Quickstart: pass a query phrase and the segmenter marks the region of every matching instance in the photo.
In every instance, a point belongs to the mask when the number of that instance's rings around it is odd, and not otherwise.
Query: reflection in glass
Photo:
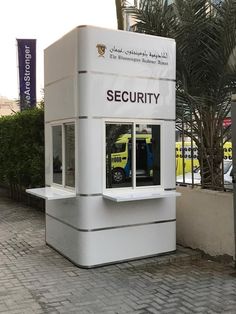
[[[53,126],[52,129],[53,149],[53,182],[58,184],[62,184],[62,127],[60,126]]]
[[[65,185],[67,186],[74,187],[75,185],[75,128],[74,124],[65,124]]]
[[[132,175],[132,125],[124,124],[106,124],[106,188],[132,187],[131,173]]]
[[[140,125],[136,125],[136,186],[160,185],[160,125],[146,125],[145,127]]]

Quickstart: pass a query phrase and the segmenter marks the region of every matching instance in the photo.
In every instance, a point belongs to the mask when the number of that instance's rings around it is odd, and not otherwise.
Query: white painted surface
[[[63,79],[53,84],[51,84],[45,88],[45,98],[48,103],[53,105],[49,106],[45,106],[45,118],[46,122],[49,122],[57,120],[68,119],[76,117],[77,108],[76,110],[74,90],[76,82],[74,75]]]
[[[45,49],[44,58],[44,69],[45,67],[44,76],[44,83],[46,88],[51,84],[58,82],[68,77],[75,75],[77,68],[77,31],[78,30],[74,29],[59,40],[53,43],[52,45]]]
[[[129,77],[118,75],[108,75],[105,73],[100,74],[87,72],[78,76],[78,95],[80,104],[80,109],[79,111],[81,116],[113,118],[130,118],[163,119],[175,119],[175,81],[166,81],[157,79],[153,79]],[[156,104],[155,97],[146,96],[147,103],[139,102],[132,103],[126,93],[124,99],[129,101],[125,102],[122,101],[122,96],[117,97],[118,101],[113,100],[108,102],[109,95],[106,92],[110,90],[114,93],[115,91],[128,93],[132,93],[132,97],[137,97],[137,92],[154,94],[152,93],[160,94]]]
[[[175,197],[141,200],[131,202],[115,202],[105,199],[101,196],[80,196],[74,199],[66,199],[50,201],[47,201],[46,206],[46,213],[51,216],[55,217],[76,228],[83,229],[93,229],[138,224],[172,220],[176,218],[176,213],[175,209],[176,201]]]
[[[43,198],[49,200],[53,200],[70,198],[74,198],[76,197],[76,193],[74,191],[70,191],[63,189],[51,187],[43,187],[45,188],[40,188],[26,189],[26,192],[35,196]]]
[[[162,163],[161,170],[162,171],[161,176],[162,181],[163,185],[162,187],[165,188],[175,188],[176,186],[176,161],[175,140],[175,121],[165,121],[162,130],[161,129],[162,135],[162,149],[161,154],[162,152],[161,158],[162,156],[161,163]]]
[[[107,191],[103,193],[103,197],[110,200],[117,202],[126,202],[139,200],[156,199],[161,198],[176,197],[181,195],[181,194],[174,191],[166,191],[154,189],[149,189],[146,191],[142,190],[144,189],[138,190],[138,189],[134,191]]]
[[[103,130],[103,121],[100,119],[80,119],[79,123],[78,132],[78,150],[79,154],[78,161],[78,193],[81,194],[89,194],[87,195],[102,193],[103,187],[103,158],[105,158],[103,154],[104,147]]]
[[[139,226],[133,226],[122,228],[89,232],[80,231],[70,227],[46,215],[46,242],[65,255],[75,263],[81,266],[89,267],[124,260],[144,257],[172,251],[176,250],[175,239],[175,222],[154,224]]]
[[[174,127],[175,111],[175,40],[120,31],[113,31],[92,27],[78,27],[45,50],[45,113],[46,131],[45,135],[46,155],[46,181],[50,185],[52,167],[50,127],[54,123],[74,118],[76,129],[76,190],[77,198],[53,199],[46,201],[46,242],[76,263],[83,266],[89,266],[158,254],[175,250],[176,245],[175,228],[175,217],[176,191],[163,192],[164,188],[175,188],[175,131]],[[113,197],[116,190],[105,190],[105,141],[104,123],[111,120],[132,121],[142,124],[161,123],[161,189],[146,187],[139,187],[139,193],[128,192],[136,199],[131,202],[115,202],[104,198],[102,194]],[[108,97],[108,90],[124,92],[159,94],[157,102],[152,98],[140,98],[139,102],[121,101],[119,97],[110,101]],[[105,45],[104,55],[98,53],[98,44]],[[120,189],[118,198],[124,200],[124,195]]]
[[[95,27],[87,26],[87,27],[78,27],[78,70],[94,71],[106,73],[113,73],[121,75],[131,75],[134,77],[143,77],[162,78],[175,79],[176,68],[175,47],[175,42],[173,39],[147,35],[130,32],[109,30]],[[97,48],[98,43],[106,46],[105,52],[103,56],[99,56]],[[161,65],[157,62],[168,62],[168,65]],[[165,53],[167,54],[167,58],[160,57]],[[149,60],[150,63],[143,62],[143,59]],[[130,59],[136,59],[136,61],[128,60]],[[111,58],[112,55],[117,58]],[[154,60],[155,64],[151,63]],[[148,56],[143,56],[143,54]]]

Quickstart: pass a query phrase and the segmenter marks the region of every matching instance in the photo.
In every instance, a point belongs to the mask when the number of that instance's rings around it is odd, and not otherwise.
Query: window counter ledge
[[[75,198],[76,196],[76,195],[75,191],[70,191],[63,189],[52,187],[43,187],[45,188],[40,188],[26,189],[26,192],[35,196],[48,200],[53,200],[71,198]]]
[[[117,202],[124,202],[131,201],[144,200],[153,199],[164,198],[180,196],[181,194],[175,191],[176,190],[170,191],[160,190],[156,191],[152,190],[151,191],[135,190],[137,191],[132,191],[128,192],[126,191],[122,191],[116,192],[118,191],[107,191],[103,193],[103,198],[109,199],[109,200]]]

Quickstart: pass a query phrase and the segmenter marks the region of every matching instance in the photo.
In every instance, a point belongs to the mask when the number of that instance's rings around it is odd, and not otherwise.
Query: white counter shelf
[[[45,187],[43,188],[39,188],[27,189],[26,192],[32,195],[48,200],[53,200],[70,198],[74,198],[76,197],[76,193],[74,191],[70,191],[58,188],[52,187]]]
[[[181,194],[177,192],[174,190],[169,191],[161,190],[152,190],[148,191],[138,190],[133,190],[128,192],[126,191],[107,191],[103,193],[103,197],[107,199],[111,200],[115,202],[124,202],[131,201],[144,200],[153,199],[164,198],[180,196]]]

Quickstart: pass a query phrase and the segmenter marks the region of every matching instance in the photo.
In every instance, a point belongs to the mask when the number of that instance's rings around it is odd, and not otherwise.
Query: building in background
[[[136,21],[134,16],[137,9],[137,1],[134,1],[133,5],[127,6],[123,8],[124,27],[124,30],[129,31],[135,31],[135,29]]]
[[[126,5],[123,8],[124,29],[126,31],[134,31],[136,30],[136,26],[137,20],[136,22],[135,15],[136,11],[139,7],[139,4],[140,0],[133,0],[132,2],[128,1]],[[167,0],[169,6],[172,2],[173,4],[173,0]],[[221,0],[214,0],[219,2]]]
[[[20,111],[20,109],[19,105],[16,100],[9,99],[5,97],[1,96],[0,97],[0,117],[10,115]]]
[[[134,0],[132,4],[131,5],[129,1],[129,4],[124,6],[126,7],[123,8],[124,29],[124,30],[129,31],[135,31],[135,30],[136,21],[134,16],[136,9],[137,11],[138,5],[138,1],[136,0]]]

